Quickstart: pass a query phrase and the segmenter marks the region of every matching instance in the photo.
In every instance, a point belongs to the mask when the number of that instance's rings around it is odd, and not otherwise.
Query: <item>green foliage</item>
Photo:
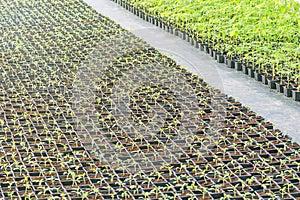
[[[245,63],[252,61],[254,67],[259,67],[259,71],[264,72],[268,72],[267,66],[271,64],[273,69],[268,74],[274,78],[286,77],[285,73],[283,74],[282,68],[289,68],[291,71],[291,79],[299,86],[299,81],[298,76],[299,72],[300,46],[300,5],[293,0],[273,0],[269,1],[255,0],[163,0],[127,0],[127,3],[142,9],[147,13],[169,23],[175,28],[188,33],[199,42],[207,44],[217,50],[234,57]]]

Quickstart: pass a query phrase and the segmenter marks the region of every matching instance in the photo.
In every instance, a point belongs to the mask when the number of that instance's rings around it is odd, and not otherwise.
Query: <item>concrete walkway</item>
[[[240,73],[228,68],[223,64],[218,64],[209,56],[189,44],[178,37],[174,36],[159,28],[139,18],[110,0],[83,0],[86,2],[103,15],[108,17],[118,23],[124,28],[132,32],[138,37],[143,39],[157,49],[169,55],[181,65],[187,66],[188,70],[202,77],[211,85],[222,90],[225,93],[236,98],[239,101],[246,105],[251,107],[251,109],[268,120],[275,123],[275,127],[280,129],[296,139],[295,140],[300,143],[300,102],[294,102],[291,98],[287,98],[256,81]]]

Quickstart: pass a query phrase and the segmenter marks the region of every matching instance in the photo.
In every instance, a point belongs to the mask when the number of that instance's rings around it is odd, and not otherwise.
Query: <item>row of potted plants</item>
[[[208,1],[198,2],[174,1],[170,0],[162,1],[154,1],[114,0],[132,12],[144,19],[180,37],[210,54],[219,62],[225,62],[229,67],[234,68],[268,85],[271,89],[275,89],[279,92],[283,93],[288,97],[293,97],[295,101],[300,101],[299,82],[299,35],[298,31],[299,27],[299,4],[292,0],[281,3],[274,1],[263,2],[243,1],[234,0],[230,1]]]

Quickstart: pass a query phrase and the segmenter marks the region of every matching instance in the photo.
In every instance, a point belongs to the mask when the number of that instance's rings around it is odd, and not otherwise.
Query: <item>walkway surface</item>
[[[210,57],[181,39],[139,18],[115,3],[108,0],[84,0],[90,5],[99,12],[118,23],[124,28],[134,33],[136,36],[141,38],[159,50],[169,55],[181,65],[187,66],[187,69],[196,74],[202,77],[211,85],[222,90],[225,93],[232,96],[242,103],[251,107],[251,109],[268,120],[275,123],[275,127],[280,129],[296,139],[300,143],[300,102],[294,102],[291,98],[287,98],[256,81],[240,73],[228,68],[223,64],[218,64]]]

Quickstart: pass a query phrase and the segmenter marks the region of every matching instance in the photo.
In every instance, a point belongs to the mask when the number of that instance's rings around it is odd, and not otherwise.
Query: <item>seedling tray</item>
[[[275,130],[272,123],[266,121],[241,103],[206,84],[204,80],[186,70],[173,61],[107,18],[101,15],[80,0],[47,2],[41,0],[27,1],[5,1],[1,3],[2,34],[0,76],[0,198],[7,199],[214,199],[276,198],[285,199],[299,199],[299,180],[300,170],[299,145],[279,130]]]

